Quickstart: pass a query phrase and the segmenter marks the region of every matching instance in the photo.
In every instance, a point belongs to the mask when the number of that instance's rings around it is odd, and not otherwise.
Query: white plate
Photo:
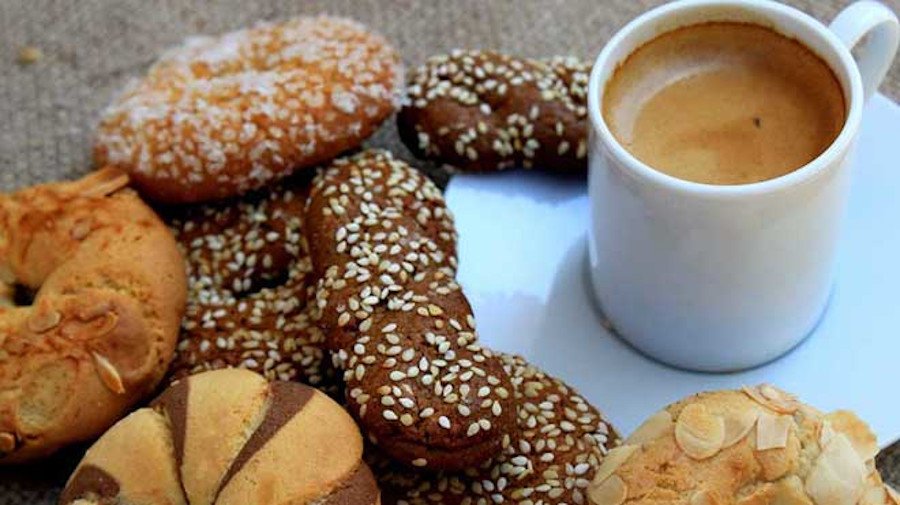
[[[800,395],[802,399],[824,410],[850,408],[867,420],[884,444],[900,437],[900,254],[900,107],[879,94],[868,104],[859,141],[853,185],[834,294],[825,317],[810,338],[785,357],[757,369],[735,374],[701,374],[672,369],[642,356],[603,328],[590,296],[586,268],[585,232],[589,217],[585,180],[567,180],[521,171],[498,174],[455,176],[447,189],[447,200],[456,217],[460,238],[460,280],[475,310],[482,342],[493,348],[521,354],[574,386],[603,411],[623,433],[628,433],[650,414],[676,399],[703,390],[770,382]]]

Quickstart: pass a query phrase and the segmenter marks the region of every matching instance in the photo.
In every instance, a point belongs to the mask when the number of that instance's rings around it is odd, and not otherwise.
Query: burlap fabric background
[[[141,73],[161,50],[192,34],[221,32],[244,26],[257,20],[324,12],[354,17],[382,32],[398,45],[407,63],[414,66],[431,54],[457,47],[495,48],[530,56],[569,54],[592,59],[615,30],[641,12],[661,2],[657,0],[577,0],[563,1],[483,0],[452,1],[376,0],[274,0],[205,2],[200,0],[108,0],[0,0],[0,189],[5,190],[34,183],[76,176],[90,169],[89,147],[92,129],[99,111],[127,78]],[[56,494],[79,454],[76,448],[48,463],[20,469],[0,471],[0,504],[54,504]],[[850,0],[791,0],[787,1],[825,22]],[[408,153],[398,144],[390,122],[370,143],[390,147],[408,158]],[[896,100],[900,99],[900,64],[895,63],[881,91]],[[44,55],[31,65],[19,61],[22,47],[37,47]],[[880,461],[886,474],[896,467],[889,453]],[[886,0],[895,11],[900,11],[900,0]],[[895,469],[894,483],[900,483]]]

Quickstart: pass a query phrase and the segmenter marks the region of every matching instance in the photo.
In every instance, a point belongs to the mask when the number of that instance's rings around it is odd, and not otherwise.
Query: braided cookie
[[[368,151],[335,162],[314,181],[307,207],[306,231],[315,273],[319,276],[315,318],[326,333],[326,344],[336,352],[336,364],[343,370],[349,408],[359,419],[368,436],[391,456],[416,467],[457,468],[479,463],[497,453],[514,422],[513,387],[498,358],[477,343],[471,308],[455,280],[455,228],[440,191],[417,171],[383,151]]]
[[[587,88],[590,66],[575,59],[558,57],[542,60],[518,58],[491,51],[459,51],[433,57],[410,76],[406,104],[398,115],[398,127],[404,143],[418,156],[454,166],[465,171],[501,170],[515,166],[565,172],[583,172],[587,169],[586,122]]]
[[[738,391],[708,392],[689,397],[668,407],[652,416],[619,447],[611,451],[595,476],[588,494],[593,505],[684,503],[695,505],[722,504],[752,505],[761,504],[796,505],[896,505],[897,500],[882,482],[873,462],[878,448],[875,437],[866,424],[847,410],[824,414],[798,401],[792,396],[766,384]]]
[[[173,352],[186,292],[183,262],[171,234],[152,210],[131,190],[124,189],[128,176],[113,170],[102,170],[77,181],[37,186],[0,196],[0,286],[5,296],[0,297],[0,464],[39,458],[69,444],[96,436],[121,417],[134,403],[151,393],[162,378]]]
[[[314,386],[335,385],[336,379],[328,375],[331,369],[328,363],[323,363],[322,334],[309,320],[306,302],[311,296],[314,282],[307,245],[301,233],[307,191],[306,184],[290,181],[267,190],[222,203],[196,205],[171,212],[169,223],[187,259],[188,283],[188,301],[180,339],[171,369],[174,378],[206,370],[228,367],[246,368],[259,373],[271,380],[297,380]]]
[[[375,505],[380,503],[379,491],[370,470],[361,460],[363,445],[359,430],[345,411],[326,395],[308,386],[290,382],[267,382],[263,377],[245,370],[230,369],[201,373],[177,382],[161,395],[151,407],[138,410],[115,425],[88,450],[67,484],[60,499],[60,505],[152,504],[157,505],[303,505]]]
[[[516,356],[499,355],[516,388],[517,426],[501,454],[484,464],[457,472],[428,473],[400,466],[372,451],[369,460],[383,490],[385,504],[420,505],[439,503],[445,505],[483,505],[501,503],[553,504],[588,504],[586,489],[607,453],[607,448],[618,444],[618,436],[597,410],[564,383],[548,375]]]
[[[386,40],[353,20],[323,16],[295,18],[281,23],[268,23],[216,37],[195,37],[165,53],[142,80],[130,84],[102,115],[93,152],[98,164],[111,164],[129,172],[141,191],[153,199],[168,202],[197,202],[231,196],[260,187],[297,169],[314,166],[362,143],[394,110],[402,72],[399,56]]]

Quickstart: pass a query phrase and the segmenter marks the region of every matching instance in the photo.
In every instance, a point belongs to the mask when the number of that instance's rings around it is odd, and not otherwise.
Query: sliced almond
[[[591,484],[588,489],[587,493],[590,500],[594,505],[619,505],[624,502],[627,496],[627,487],[624,481],[618,476],[614,475],[597,484]]]
[[[104,167],[78,181],[77,186],[79,194],[86,197],[99,197],[106,196],[113,193],[126,186],[129,182],[129,178],[127,174],[117,169],[110,167]]]
[[[837,433],[824,448],[814,463],[806,479],[805,488],[808,494],[817,505],[855,505],[863,494],[866,475],[866,469],[849,440],[844,434]]]
[[[6,432],[0,432],[0,453],[7,454],[11,452],[15,449],[16,443],[16,438],[14,434]]]
[[[772,449],[780,449],[786,447],[791,428],[793,424],[793,418],[786,415],[774,415],[767,412],[762,412],[759,416],[757,423],[756,449],[760,451]]]
[[[857,505],[882,505],[889,504],[889,498],[887,495],[886,488],[882,486],[872,486],[867,488],[864,492]]]
[[[742,441],[752,429],[756,422],[759,415],[759,411],[755,409],[747,409],[749,410],[731,411],[723,415],[725,433],[722,448],[728,448]]]
[[[635,430],[631,434],[625,441],[626,444],[641,445],[647,442],[655,440],[666,434],[673,429],[674,423],[671,414],[666,410],[661,410],[647,419]]]
[[[125,394],[125,389],[121,378],[115,367],[103,356],[93,351],[92,355],[95,363],[95,368],[101,381],[109,390],[117,394]]]
[[[675,424],[675,439],[681,449],[689,456],[694,459],[701,460],[714,456],[722,447],[725,436],[724,420],[719,416],[713,415],[703,404],[693,403],[683,408]]]
[[[888,499],[892,501],[893,505],[900,505],[900,494],[891,486],[885,483],[884,488],[887,493]]]
[[[692,494],[688,505],[717,505],[718,501],[717,501],[712,493],[707,490],[703,489]]]
[[[628,460],[631,456],[638,448],[638,446],[626,444],[610,450],[604,458],[594,477],[593,482],[597,484],[601,484],[605,480],[611,476],[624,462]]]
[[[776,412],[783,414],[792,414],[799,408],[799,404],[793,396],[774,387],[768,384],[762,384],[755,387],[742,386],[742,391],[752,399],[761,405]]]
[[[830,423],[831,427],[836,431],[846,435],[861,459],[866,461],[875,457],[879,450],[876,437],[867,424],[850,411],[841,410],[827,414],[826,418]]]
[[[772,505],[814,505],[804,491],[802,480],[797,475],[792,475],[784,478],[779,481],[776,488],[776,495]]]
[[[73,240],[80,241],[84,239],[91,232],[93,224],[91,217],[87,217],[78,219],[70,230],[70,236]]]
[[[103,301],[82,309],[77,312],[77,318],[82,321],[89,321],[105,315],[106,314],[112,311],[113,307],[111,302],[107,301]]]
[[[51,307],[45,306],[39,306],[33,313],[27,322],[28,329],[35,333],[43,333],[52,329],[58,325],[62,319],[60,313]]]
[[[820,447],[823,448],[828,445],[832,438],[835,436],[836,432],[828,419],[823,419],[818,426],[818,442]]]

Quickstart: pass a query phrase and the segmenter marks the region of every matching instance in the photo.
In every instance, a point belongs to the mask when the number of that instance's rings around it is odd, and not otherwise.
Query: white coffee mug
[[[827,305],[832,286],[836,249],[848,194],[850,165],[864,104],[883,79],[896,52],[900,33],[896,16],[883,5],[868,0],[855,3],[839,14],[829,28],[802,12],[770,0],[681,0],[658,7],[633,20],[613,37],[596,60],[589,82],[590,148],[589,152],[591,215],[588,244],[591,277],[599,306],[620,335],[637,349],[658,360],[683,368],[707,371],[731,371],[763,364],[789,351],[814,329]],[[800,169],[780,177],[753,184],[724,186],[689,182],[657,171],[632,156],[614,137],[600,112],[606,84],[617,66],[638,47],[667,31],[711,20],[758,23],[799,41],[819,55],[833,70],[843,89],[847,106],[846,122],[837,138],[821,155]],[[850,54],[851,47],[859,51],[859,61]]]

